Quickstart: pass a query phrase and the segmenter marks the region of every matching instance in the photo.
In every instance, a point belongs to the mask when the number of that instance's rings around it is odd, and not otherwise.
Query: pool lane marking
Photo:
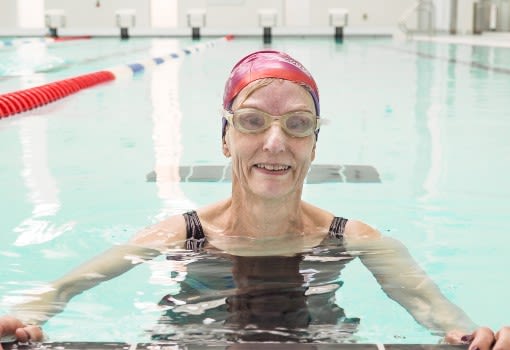
[[[184,177],[184,182],[188,182],[191,177],[192,177],[194,168],[195,167],[191,166],[190,165],[189,170],[188,174]]]
[[[381,183],[379,172],[374,167],[369,165],[321,164],[312,164],[305,179],[305,184],[336,183],[340,182],[347,183]],[[223,165],[204,165],[200,164],[192,165],[181,165],[178,170],[180,182],[228,182],[232,181],[230,174],[231,170],[231,163]],[[146,174],[145,178],[147,182],[158,182],[157,172],[153,170]]]
[[[221,179],[220,177],[219,182],[226,182],[227,175],[230,175],[231,164],[229,163],[223,167],[222,172]]]
[[[144,61],[115,67],[96,72],[62,80],[40,86],[33,87],[28,89],[16,91],[0,95],[0,119],[6,117],[17,114],[36,108],[63,98],[84,89],[122,77],[126,77],[141,73],[150,68],[163,63],[169,60],[173,60],[213,46],[220,41],[229,41],[233,39],[232,34],[227,36],[182,49],[182,53],[172,53],[167,56],[151,58]]]
[[[422,58],[435,59],[443,61],[454,64],[462,64],[474,68],[478,68],[483,70],[488,71],[506,74],[510,74],[510,68],[499,67],[487,65],[479,62],[473,61],[467,61],[461,60],[454,58],[444,57],[413,50],[408,50],[401,48],[386,46],[382,47],[396,51],[397,51],[415,55]]]
[[[342,181],[343,182],[347,182],[346,180],[346,176],[344,172],[346,169],[345,165],[340,165],[340,169],[338,170],[338,174],[340,177]]]

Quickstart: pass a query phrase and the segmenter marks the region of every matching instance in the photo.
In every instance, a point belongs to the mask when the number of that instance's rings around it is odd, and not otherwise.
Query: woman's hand
[[[15,340],[20,342],[35,341],[43,341],[43,334],[42,330],[39,326],[35,325],[26,325],[21,321],[11,316],[2,316],[0,319],[0,339],[6,337],[11,337]],[[0,350],[4,348],[0,345]]]
[[[494,346],[493,345],[493,350],[503,350],[510,349],[510,326],[506,326],[502,328],[495,334],[495,340],[496,342]]]
[[[495,334],[492,330],[486,327],[480,327],[471,334],[465,334],[459,331],[452,331],[447,334],[445,338],[445,341],[452,344],[469,344],[468,350],[510,350],[510,327],[504,327]]]

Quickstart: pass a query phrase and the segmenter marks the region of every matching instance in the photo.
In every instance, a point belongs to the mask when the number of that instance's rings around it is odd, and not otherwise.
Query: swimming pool
[[[506,211],[510,203],[507,175],[510,156],[509,129],[510,49],[412,42],[400,43],[385,39],[356,38],[339,45],[329,38],[275,38],[270,47],[290,52],[312,71],[320,87],[322,115],[330,121],[322,128],[315,163],[371,167],[377,171],[380,181],[346,181],[305,185],[304,199],[342,216],[362,219],[403,243],[450,299],[463,308],[477,323],[497,328],[508,322],[506,269],[509,265]],[[44,107],[0,120],[1,239],[0,262],[2,277],[0,311],[5,312],[23,290],[37,288],[112,245],[122,243],[136,231],[164,217],[226,197],[231,189],[228,182],[178,182],[179,166],[223,166],[227,164],[220,151],[220,125],[219,110],[224,81],[232,65],[246,53],[264,47],[260,39],[241,38],[176,59],[144,73],[91,88]],[[79,296],[68,305],[65,312],[50,320],[45,329],[54,341],[79,340],[142,342],[149,340],[146,331],[161,316],[156,304],[176,284],[169,276],[165,259],[158,259]],[[0,50],[0,94],[177,51],[194,43],[189,39],[97,39],[54,44],[38,43]],[[388,299],[359,261],[352,262],[342,272],[343,287],[336,297],[348,316],[362,319],[353,341],[368,343],[436,343],[438,339],[420,326],[399,305]],[[147,181],[154,169],[158,175],[157,181]]]

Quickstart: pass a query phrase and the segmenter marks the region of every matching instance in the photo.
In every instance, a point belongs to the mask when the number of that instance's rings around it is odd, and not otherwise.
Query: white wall
[[[17,6],[16,1],[12,0],[0,0],[0,28],[18,27],[17,10]]]
[[[136,26],[129,33],[136,34],[190,35],[190,30],[187,24],[187,14],[189,10],[200,8],[206,11],[206,27],[201,30],[204,35],[233,34],[261,35],[257,11],[264,8],[273,8],[277,14],[277,26],[273,30],[273,34],[330,34],[328,8],[346,8],[349,12],[349,21],[345,30],[345,34],[390,34],[394,31],[401,16],[415,2],[411,0],[71,0],[0,0],[0,35],[23,34],[31,25],[25,23],[21,26],[18,14],[19,3],[34,1],[44,4],[43,9],[33,8],[30,15],[37,20],[32,20],[39,28],[39,33],[47,33],[42,23],[45,9],[63,9],[66,14],[67,27],[59,31],[60,34],[118,35],[118,29],[115,23],[115,11],[124,8],[133,8],[136,12]],[[471,33],[473,16],[473,3],[477,0],[458,0],[458,34]],[[434,0],[436,7],[436,24],[439,31],[447,31],[449,27],[449,12],[450,0]],[[510,0],[493,0],[505,4],[510,9]],[[409,28],[416,24],[416,18],[410,17]]]
[[[151,15],[150,13],[152,27],[157,28],[173,28],[177,27],[177,12],[178,0],[151,0]]]
[[[65,11],[66,21],[66,27],[58,30],[60,34],[107,34],[118,35],[118,30],[115,21],[115,13],[117,9],[129,8],[136,9],[136,28],[151,28],[150,0],[27,0],[0,0],[0,35],[44,35],[47,31],[44,25],[44,14],[47,9],[61,9]],[[29,14],[24,11],[25,7],[19,4],[37,2],[37,6],[31,6]]]
[[[384,31],[396,27],[397,20],[401,15],[411,4],[409,0],[387,0],[383,1],[375,0],[180,0],[179,5],[179,24],[186,24],[186,15],[189,10],[202,7],[206,12],[206,18],[207,29],[218,29],[222,28],[234,30],[239,29],[250,29],[257,32],[259,31],[257,11],[263,8],[274,8],[277,13],[277,27],[297,28],[306,26],[328,32],[329,22],[329,8],[345,8],[349,10],[349,29],[371,29],[376,33],[378,29]],[[275,33],[278,33],[278,28],[275,28]]]
[[[442,32],[449,32],[450,16],[450,1],[440,0],[434,0],[435,14],[435,27],[437,31]]]
[[[510,31],[510,0],[500,0],[497,2],[498,8],[497,19],[497,23],[496,27],[498,31]]]
[[[311,7],[312,7],[309,0],[285,0],[284,5],[283,19],[283,23],[288,26],[295,27],[310,26],[311,17],[310,15]]]
[[[408,0],[383,0],[324,0],[320,1],[312,1],[314,6],[311,6],[311,25],[327,25],[329,20],[327,8],[345,8],[349,10],[349,26],[362,28],[387,27],[396,26],[398,20],[405,10],[411,6],[413,2]]]
[[[116,28],[115,21],[115,14],[116,10],[126,8],[135,9],[136,13],[136,26],[146,28],[151,26],[150,17],[150,1],[136,0],[75,0],[71,1],[67,0],[45,0],[45,9],[61,9],[65,10],[66,18],[66,27],[71,28],[96,28],[105,29]]]
[[[471,34],[473,31],[473,14],[474,4],[475,0],[458,0],[458,17],[457,34]]]
[[[220,29],[259,28],[257,9],[271,8],[277,10],[277,25],[281,27],[284,0],[180,0],[178,11],[178,22],[180,26],[187,26],[187,12],[191,10],[200,8],[206,10],[206,28]]]
[[[44,18],[39,14],[44,12],[44,0],[17,0],[17,25],[24,28],[39,28],[44,26]]]

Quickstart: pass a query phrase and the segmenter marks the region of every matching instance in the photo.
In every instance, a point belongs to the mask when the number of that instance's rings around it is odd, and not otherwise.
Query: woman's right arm
[[[138,233],[126,244],[115,246],[74,269],[62,277],[50,283],[44,291],[35,295],[31,293],[27,301],[14,306],[11,315],[0,317],[0,337],[14,337],[20,341],[33,340],[38,341],[42,339],[42,332],[39,327],[50,318],[63,310],[71,298],[103,282],[116,277],[126,272],[142,262],[149,260],[159,255],[168,248],[181,247],[185,238],[184,219],[179,215],[166,220],[143,230]]]

